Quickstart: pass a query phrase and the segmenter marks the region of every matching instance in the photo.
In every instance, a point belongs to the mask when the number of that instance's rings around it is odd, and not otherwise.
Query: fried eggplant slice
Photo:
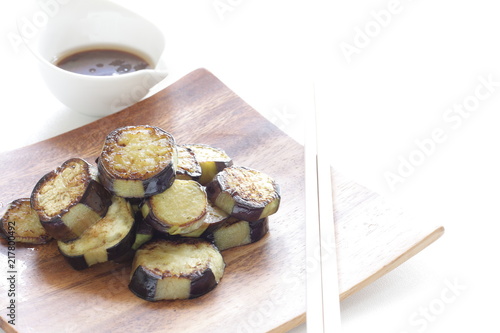
[[[233,165],[232,159],[228,156],[224,150],[204,144],[187,144],[183,146],[188,148],[193,151],[196,159],[200,165],[202,170],[201,172],[201,176],[198,181],[203,185],[207,184],[213,179],[216,174],[225,168]]]
[[[176,179],[187,180],[192,180],[199,181],[202,173],[202,170],[200,165],[196,159],[193,151],[189,148],[185,146],[177,146],[178,158],[178,163],[176,173]]]
[[[224,225],[229,217],[229,215],[221,209],[216,206],[209,201],[208,200],[207,210],[206,214],[200,227],[190,233],[184,234],[181,236],[190,237],[199,237],[204,238],[209,235],[211,235],[218,229]]]
[[[52,238],[43,227],[36,211],[31,208],[30,198],[20,198],[8,204],[5,212],[0,220],[0,230],[4,233],[7,238],[19,243],[40,244],[44,244],[50,241]]]
[[[172,235],[185,234],[197,229],[202,225],[207,209],[207,195],[204,187],[195,181],[189,180],[175,180],[171,187],[166,190],[147,199],[142,206],[141,210],[145,221],[158,231]]]
[[[98,169],[100,181],[109,191],[115,195],[127,198],[141,198],[151,196],[162,192],[171,186],[175,178],[177,162],[177,151],[175,141],[171,134],[157,127],[146,125],[120,127],[107,135],[98,160]]]
[[[244,221],[231,218],[225,225],[215,231],[210,238],[212,239],[217,248],[221,251],[231,248],[254,243],[263,238],[269,232],[269,226],[268,217],[252,222]]]
[[[119,258],[130,250],[135,240],[134,217],[130,203],[123,198],[115,196],[112,199],[112,203],[108,210],[107,215],[89,228],[76,240],[69,242],[58,241],[57,244],[60,252],[74,269],[81,270],[96,264],[101,263]]]
[[[184,238],[175,240],[156,240],[145,244],[137,251],[132,266],[132,271],[129,288],[135,295],[148,301],[187,299],[199,297],[214,289],[220,281],[224,273],[225,265],[223,258],[219,251],[211,242],[197,238]]]
[[[217,206],[233,217],[243,220],[253,222],[274,214],[278,210],[280,202],[280,193],[278,184],[269,176],[262,172],[250,168],[239,166],[231,166],[219,172],[213,180],[208,184],[206,189],[209,198]]]
[[[42,177],[35,186],[30,197],[32,207],[37,213],[44,228],[53,238],[63,241],[68,241],[78,238],[87,229],[103,217],[111,203],[111,194],[97,181],[89,163],[79,158],[73,158],[66,161],[59,167]]]

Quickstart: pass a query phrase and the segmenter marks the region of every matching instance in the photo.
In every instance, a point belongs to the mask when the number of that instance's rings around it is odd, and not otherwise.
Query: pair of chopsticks
[[[334,223],[332,183],[330,166],[324,154],[329,141],[325,140],[328,121],[325,116],[333,111],[327,109],[328,105],[315,88],[314,93],[314,112],[306,116],[305,160],[306,182],[306,267],[307,287],[306,300],[307,304],[306,323],[308,332],[340,332],[340,312],[335,227]]]

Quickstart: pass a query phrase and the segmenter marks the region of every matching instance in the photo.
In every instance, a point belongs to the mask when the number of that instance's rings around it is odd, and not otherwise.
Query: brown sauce
[[[137,71],[139,70],[152,68],[150,64],[143,58],[130,52],[114,49],[94,49],[76,52],[63,57],[59,61],[55,62],[57,66],[68,71],[80,74],[95,76],[105,76],[120,75]]]

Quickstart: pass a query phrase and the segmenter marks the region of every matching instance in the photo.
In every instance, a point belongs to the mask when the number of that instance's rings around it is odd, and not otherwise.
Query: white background
[[[498,331],[497,319],[500,275],[497,268],[500,249],[498,242],[499,159],[500,53],[500,22],[494,1],[409,0],[393,1],[303,1],[223,0],[170,1],[128,0],[120,2],[155,22],[165,33],[167,40],[167,60],[171,74],[164,86],[199,67],[207,68],[250,104],[301,143],[303,139],[302,124],[312,109],[310,72],[316,68],[322,69],[322,79],[316,85],[327,85],[332,102],[330,132],[332,165],[342,173],[388,198],[422,223],[444,225],[447,231],[442,238],[407,263],[341,303],[342,332],[393,332]],[[51,96],[38,75],[35,61],[27,50],[12,43],[16,18],[41,9],[28,0],[20,4],[12,1],[0,11],[0,63],[2,69],[0,151],[8,151],[64,132],[95,120],[67,109]],[[452,108],[465,104],[472,111],[459,118]],[[431,146],[429,142],[435,130],[441,131],[440,141]],[[400,176],[392,187],[386,178],[387,173]],[[228,6],[222,14],[213,6],[218,3]],[[487,87],[481,83],[481,77],[494,82]],[[413,166],[402,167],[403,160],[412,161]],[[349,57],[341,48],[355,50]],[[303,325],[296,332],[306,331]]]

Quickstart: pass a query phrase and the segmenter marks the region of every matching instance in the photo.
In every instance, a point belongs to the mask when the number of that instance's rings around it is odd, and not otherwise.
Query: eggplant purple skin
[[[83,270],[89,267],[83,255],[75,256],[68,256],[59,249],[59,251],[62,255],[66,261],[73,269],[78,270],[78,271]]]
[[[144,182],[145,198],[163,192],[167,189],[172,185],[174,181],[176,176],[176,172],[173,166],[173,163],[171,163],[156,175]]]
[[[155,301],[155,298],[157,283],[161,276],[157,275],[146,269],[142,266],[138,266],[134,272],[132,277],[128,286],[131,291],[137,296],[145,300],[150,301]]]
[[[264,208],[261,208],[246,204],[242,204],[238,197],[234,197],[236,203],[230,215],[236,218],[246,221],[250,222],[254,222],[259,220]]]
[[[142,204],[144,200],[144,198],[127,198],[127,201],[132,205],[136,205],[140,207]]]
[[[256,242],[263,238],[269,231],[269,222],[267,217],[254,222],[248,222],[250,227],[250,238],[252,243]]]
[[[136,218],[137,227],[136,234],[151,235],[153,235],[154,231],[154,229],[150,224],[146,223],[142,217],[142,215],[139,211],[137,215],[141,215],[140,220]]]
[[[191,279],[190,293],[189,298],[191,299],[199,297],[207,293],[215,288],[217,284],[213,271],[208,267],[204,272],[200,274],[196,277]]]
[[[130,251],[135,240],[135,223],[125,237],[116,244],[106,250],[107,252],[108,261],[124,262],[127,255]],[[63,256],[68,263],[76,270],[82,270],[90,267],[87,263],[85,259],[84,255],[72,256],[67,255],[59,249],[59,251]]]
[[[216,179],[217,175],[211,182],[207,184],[205,188],[207,195],[208,199],[212,202],[215,202],[218,196],[222,191],[222,189],[219,183]]]
[[[68,242],[79,237],[70,229],[69,229],[60,218],[53,221],[47,222],[40,221],[47,232],[47,233],[51,235],[54,239],[63,241]]]
[[[87,189],[82,198],[83,203],[84,203],[89,207],[96,212],[103,218],[106,214],[108,209],[112,202],[112,197],[111,193],[104,188],[100,183],[92,179]]]
[[[136,235],[136,232],[135,223],[131,228],[127,235],[119,242],[115,245],[107,249],[108,259],[109,260],[114,260],[118,258],[126,253],[131,249],[133,244],[134,244]]]
[[[111,204],[111,194],[99,183],[91,178],[90,175],[86,181],[87,182],[85,191],[80,200],[63,210],[57,215],[49,219],[39,212],[35,194],[37,193],[41,186],[51,178],[56,176],[58,172],[66,167],[66,165],[76,160],[82,160],[90,167],[89,163],[79,158],[72,158],[63,163],[61,166],[45,175],[38,181],[33,190],[30,197],[31,204],[39,216],[41,223],[49,235],[58,240],[61,240],[67,242],[75,239],[79,236],[66,226],[61,217],[68,212],[73,206],[79,203],[85,204],[102,217],[106,215],[108,208]]]

